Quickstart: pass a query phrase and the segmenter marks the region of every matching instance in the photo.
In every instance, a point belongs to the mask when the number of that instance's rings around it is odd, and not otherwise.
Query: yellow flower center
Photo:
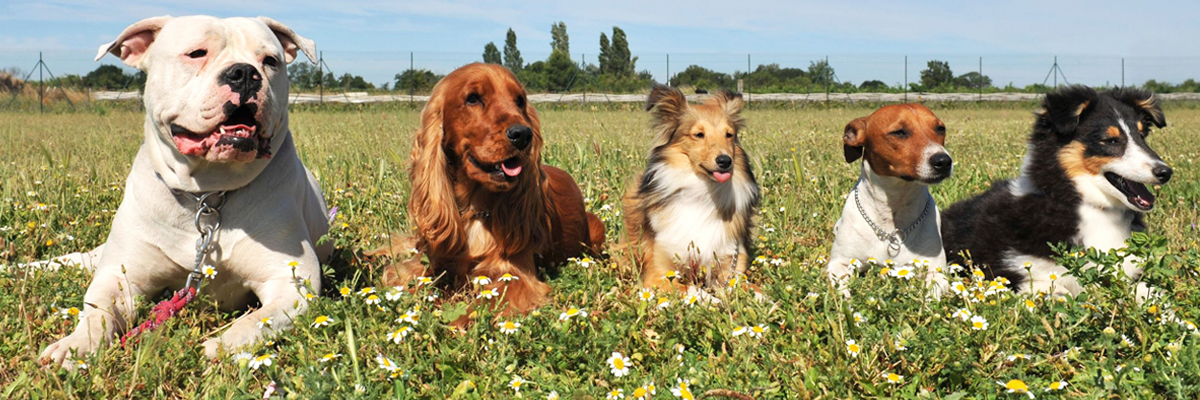
[[[851,344],[847,346],[849,352],[855,353],[859,352],[860,348],[857,344]]]
[[[642,387],[638,387],[640,388],[635,389],[632,394],[635,397],[645,397],[648,393],[646,389]]]
[[[764,332],[764,331],[763,327],[756,326],[751,328],[752,331],[760,334]]]
[[[1019,393],[1023,393],[1028,391],[1028,386],[1022,381],[1018,379],[1014,379],[1007,382],[1005,386],[1007,389],[1012,390]]]
[[[614,358],[613,363],[614,368],[619,370],[625,368],[625,364],[622,358]]]

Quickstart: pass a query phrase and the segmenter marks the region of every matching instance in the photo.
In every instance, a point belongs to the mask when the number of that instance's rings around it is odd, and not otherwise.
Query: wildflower
[[[591,258],[587,257],[584,258],[578,261],[579,265],[585,268],[589,268],[594,262]]]
[[[982,316],[977,315],[972,317],[970,321],[972,330],[976,330],[981,331],[987,329],[989,325],[988,321]]]
[[[863,316],[858,312],[854,312],[852,316],[855,324],[857,326],[864,322],[867,322],[867,318]]]
[[[771,264],[774,266],[781,266],[787,264],[787,263],[788,262],[781,258],[777,257],[773,257],[771,260]]]
[[[390,358],[386,357],[380,353],[377,353],[375,360],[379,366],[379,368],[383,369],[389,372],[395,372],[399,370],[399,368]]]
[[[767,265],[768,259],[766,255],[758,255],[755,260],[756,263]]]
[[[514,376],[509,383],[509,387],[513,389],[515,393],[519,393],[522,385],[528,382],[519,376]]]
[[[656,387],[653,381],[637,388],[631,393],[631,397],[635,399],[649,399],[656,394]]]
[[[1024,305],[1028,310],[1032,312],[1036,309],[1036,303],[1031,299],[1028,299],[1024,300]]]
[[[1046,392],[1053,390],[1056,391],[1064,389],[1065,387],[1069,385],[1068,382],[1060,380],[1056,382],[1051,382],[1048,387],[1042,391]]]
[[[351,293],[351,289],[349,289],[349,288],[344,286],[339,289],[340,294],[344,297],[348,297]]]
[[[951,317],[962,319],[960,320],[966,321],[970,320],[973,314],[972,315],[971,311],[965,308],[960,308],[953,313]]]
[[[477,296],[477,298],[479,298],[490,299],[496,296],[497,294],[494,290],[490,289],[486,289],[481,291],[480,292]]]
[[[678,277],[678,272],[674,270],[670,270],[664,274],[664,279],[672,281]]]
[[[546,395],[546,400],[557,400],[561,399],[557,391],[552,391]]]
[[[739,336],[746,333],[750,329],[746,326],[736,326],[732,331],[732,336]]]
[[[387,339],[394,343],[398,344],[408,335],[412,328],[409,326],[402,326],[397,329],[393,331],[388,333]]]
[[[735,289],[738,284],[741,280],[741,275],[739,274],[735,274],[735,276],[729,280],[728,287],[731,289]]]
[[[265,329],[273,325],[273,319],[270,317],[265,317],[267,318],[263,318],[257,323],[257,327],[260,329]]]
[[[965,269],[960,265],[956,263],[951,263],[953,264],[948,265],[947,269],[949,273],[953,274],[957,274]]]
[[[428,285],[433,283],[433,278],[429,277],[422,277],[417,280],[417,285],[420,286]]]
[[[1031,357],[1025,354],[1019,353],[1010,355],[1006,358],[1008,362],[1013,362],[1019,359],[1023,360],[1027,360],[1031,358]]]
[[[317,328],[327,326],[335,320],[326,315],[321,315],[316,317],[311,325],[313,328]]]
[[[334,360],[341,357],[343,355],[336,353],[328,353],[324,355],[319,359],[319,362],[324,363],[326,363]]]
[[[1059,279],[1059,275],[1055,272],[1051,271],[1048,276],[1048,277],[1051,281],[1055,281]]]
[[[894,373],[882,373],[882,377],[888,382],[886,383],[894,384],[898,384],[903,383],[904,377],[901,375]]]
[[[612,374],[617,377],[622,377],[628,374],[629,372],[630,361],[628,357],[623,356],[620,352],[613,352],[609,359],[607,361],[611,369]]]
[[[572,317],[579,316],[584,317],[588,316],[586,310],[573,307],[569,307],[568,310],[560,314],[559,319],[561,321],[566,321]]]
[[[420,313],[418,309],[414,309],[406,312],[406,313],[396,320],[396,322],[406,322],[411,324],[415,326],[419,324],[420,317]]]
[[[255,357],[249,361],[249,365],[252,369],[256,370],[263,366],[271,366],[275,357],[275,353],[270,353]]]
[[[202,271],[204,278],[209,279],[213,279],[219,273],[212,265],[207,265],[203,267]]]
[[[814,292],[809,292],[806,294],[806,298],[809,299],[814,299],[819,298],[819,294]]]
[[[913,273],[913,267],[910,265],[906,265],[895,268],[891,272],[891,276],[908,280],[912,279]]]
[[[81,370],[86,369],[88,368],[88,364],[87,364],[82,360],[78,359],[74,359],[74,367],[77,369]]]
[[[618,388],[610,391],[607,395],[606,400],[614,400],[623,399],[624,397],[623,389]]]
[[[519,280],[519,277],[513,275],[509,273],[504,273],[499,279],[498,277],[498,281],[505,282],[509,282]]]
[[[638,295],[640,299],[644,302],[649,301],[653,299],[655,295],[652,289],[644,288],[639,291]]]
[[[868,257],[867,263],[872,266],[874,266],[878,264],[878,262],[876,258],[874,257],[870,257],[869,259]]]
[[[490,278],[486,276],[477,276],[472,280],[473,284],[478,285],[487,285],[491,283],[492,282]]]
[[[67,308],[60,308],[57,313],[64,319],[70,319],[73,317],[79,317],[81,313],[80,309],[73,307]]]
[[[897,351],[902,351],[907,350],[907,348],[902,341],[901,338],[897,337],[894,341],[894,346]]]
[[[879,277],[885,277],[891,275],[893,270],[889,267],[884,267],[879,270]]]
[[[749,332],[747,333],[750,337],[757,338],[761,338],[763,335],[769,328],[764,325],[760,324],[749,328]]]
[[[1134,347],[1135,343],[1127,336],[1123,334],[1122,335],[1122,341],[1125,346],[1130,347]]]
[[[397,287],[389,291],[385,294],[385,298],[389,301],[394,302],[399,300],[404,294],[404,293],[401,289]]]
[[[856,258],[852,258],[849,263],[849,266],[854,269],[858,269],[862,267],[862,263],[857,259]]]
[[[660,309],[665,309],[669,307],[670,303],[668,299],[664,297],[660,297],[657,302],[656,307]]]
[[[684,304],[688,305],[689,307],[694,306],[695,303],[699,300],[698,296],[694,295],[689,295],[684,298]]]
[[[1012,379],[1006,383],[1004,382],[996,381],[996,383],[1005,388],[1008,393],[1027,394],[1031,399],[1035,397],[1029,390],[1028,386],[1022,381],[1018,379]]]
[[[425,297],[425,301],[432,302],[436,300],[437,300],[438,296],[439,295],[436,292],[430,293]]]
[[[365,299],[365,303],[371,305],[377,305],[381,303],[381,299],[376,295],[375,294],[371,294]]]
[[[376,289],[372,286],[368,286],[361,289],[356,293],[361,297],[363,297],[376,293]]]
[[[314,300],[316,297],[316,295],[312,293],[306,291],[304,294],[305,300],[310,301]]]
[[[850,339],[846,341],[846,347],[847,351],[851,356],[856,358],[860,352],[861,348],[854,339]]]
[[[955,281],[951,283],[950,288],[953,293],[957,295],[964,296],[968,294],[968,289],[965,283],[961,281]]]
[[[686,400],[694,400],[694,397],[690,390],[690,385],[688,381],[677,377],[677,386],[671,389],[672,394],[676,397],[679,397]]]
[[[512,334],[516,332],[521,327],[521,323],[509,320],[501,322],[496,325],[500,328],[501,333],[508,334]]]
[[[982,270],[978,269],[972,269],[972,274],[976,279],[981,280],[985,279],[986,275]]]

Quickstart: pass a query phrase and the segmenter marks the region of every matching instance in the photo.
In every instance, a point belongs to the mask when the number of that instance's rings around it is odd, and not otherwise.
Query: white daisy
[[[612,374],[617,377],[623,377],[629,373],[629,368],[631,365],[629,358],[623,355],[619,352],[613,352],[606,362],[609,364]]]

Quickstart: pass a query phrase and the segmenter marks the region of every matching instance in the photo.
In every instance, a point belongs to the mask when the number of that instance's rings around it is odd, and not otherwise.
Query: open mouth
[[[523,169],[520,158],[517,155],[496,163],[484,163],[472,156],[467,157],[473,165],[485,173],[490,175],[494,178],[501,179],[514,179],[520,175]]]
[[[724,183],[731,179],[732,175],[732,170],[713,170],[710,174],[714,180],[715,180],[719,183]]]
[[[1155,200],[1154,196],[1144,184],[1126,179],[1112,172],[1106,172],[1104,175],[1112,185],[1127,197],[1128,202],[1137,208],[1142,211],[1147,211],[1153,208]]]
[[[200,133],[190,131],[178,125],[172,124],[171,131],[173,139],[180,152],[185,155],[205,158],[214,161],[250,161],[261,158],[270,158],[270,141],[258,134],[259,125],[255,117],[258,105],[248,104],[236,108],[231,114],[212,131]]]

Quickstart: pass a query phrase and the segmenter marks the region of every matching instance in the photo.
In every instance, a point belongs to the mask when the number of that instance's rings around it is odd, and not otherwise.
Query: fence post
[[[666,82],[667,86],[673,86],[671,82],[670,63],[669,53],[667,54],[666,55],[666,67],[667,71],[666,78]]]
[[[410,52],[410,71],[409,69],[410,76],[410,80],[412,83],[410,86],[410,105],[415,105],[415,97],[414,97],[416,81],[416,72],[414,68],[415,63],[415,59],[414,52]]]
[[[323,105],[323,88],[324,74],[323,51],[319,52],[318,69],[318,78],[319,100],[319,105]]]
[[[39,101],[39,113],[44,112],[43,88],[44,82],[42,70],[43,63],[43,59],[42,52],[39,51],[38,73],[39,73],[38,97]]]
[[[982,58],[980,55],[979,60],[979,97],[977,98],[977,102],[982,100],[983,88],[984,86],[982,64]]]
[[[746,78],[748,78],[751,71],[751,55],[747,53],[747,65]],[[747,87],[747,91],[744,93],[746,97],[746,108],[748,109],[750,106],[750,94]]]
[[[1121,57],[1121,86],[1125,88],[1125,59]]]
[[[907,65],[907,56],[904,56],[904,82],[903,86],[904,98],[904,102],[908,102],[907,91],[908,86]]]

